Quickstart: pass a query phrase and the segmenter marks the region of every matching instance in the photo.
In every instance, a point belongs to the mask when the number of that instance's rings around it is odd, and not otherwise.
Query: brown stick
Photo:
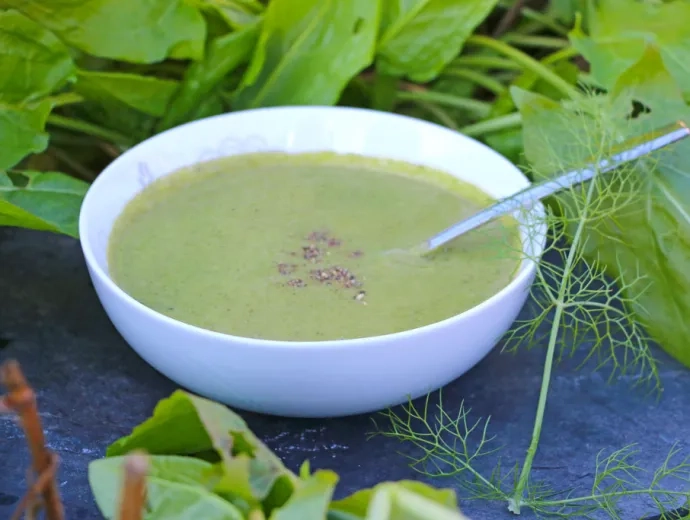
[[[0,368],[0,380],[9,392],[3,399],[4,405],[14,411],[18,416],[28,442],[32,458],[32,465],[37,485],[43,485],[40,490],[46,510],[46,516],[48,520],[64,520],[64,512],[54,477],[54,472],[56,465],[56,458],[45,446],[45,440],[39,415],[37,409],[35,393],[28,384],[17,362],[12,360],[4,363]]]
[[[143,516],[144,504],[146,497],[146,475],[148,468],[148,461],[146,457],[143,453],[133,453],[127,457],[125,465],[123,491],[120,500],[120,505],[119,520],[142,520]]]
[[[57,456],[51,453],[51,467],[42,473],[32,484],[27,492],[22,498],[12,515],[11,520],[21,520],[23,514],[26,512],[26,520],[36,518],[40,505],[36,500],[50,480],[54,478],[57,467]]]

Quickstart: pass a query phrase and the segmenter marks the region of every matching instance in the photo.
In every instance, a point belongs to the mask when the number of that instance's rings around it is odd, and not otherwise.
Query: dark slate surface
[[[110,324],[91,287],[78,244],[70,239],[42,233],[3,229],[0,238],[0,359],[18,358],[37,393],[49,444],[61,457],[59,484],[70,520],[100,518],[89,491],[86,471],[89,461],[102,455],[106,446],[148,416],[157,401],[173,392],[175,386],[144,363],[124,342]],[[690,373],[660,354],[665,391],[659,400],[631,390],[629,379],[607,384],[606,375],[574,370],[575,362],[566,362],[556,369],[534,477],[558,489],[577,487],[583,492],[590,486],[595,457],[600,450],[611,450],[637,442],[641,467],[655,469],[675,441],[688,454],[688,425],[690,421]],[[384,480],[415,478],[399,451],[411,453],[407,446],[382,437],[367,438],[372,428],[371,417],[362,416],[330,420],[294,420],[243,414],[255,432],[295,470],[305,458],[315,467],[329,467],[341,474],[339,496]],[[456,409],[463,398],[478,416],[492,416],[491,432],[500,439],[504,467],[521,461],[529,440],[541,375],[543,352],[540,348],[508,356],[497,349],[476,368],[444,390],[444,402]],[[0,519],[8,518],[24,488],[28,459],[22,433],[10,417],[0,415]],[[463,509],[474,520],[511,518],[503,503],[463,502]],[[651,510],[641,498],[627,503],[621,518],[638,519]],[[490,473],[496,459],[478,460],[478,468]],[[533,518],[526,512],[521,518]]]

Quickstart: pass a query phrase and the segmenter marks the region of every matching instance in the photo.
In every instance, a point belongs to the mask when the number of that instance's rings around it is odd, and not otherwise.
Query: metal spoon
[[[673,124],[632,139],[622,145],[624,150],[596,164],[589,164],[582,168],[565,173],[554,179],[548,179],[534,184],[516,194],[501,200],[489,207],[447,228],[414,248],[415,252],[423,255],[433,251],[447,244],[458,237],[499,217],[530,205],[560,191],[590,180],[596,175],[608,172],[623,164],[634,160],[690,136],[690,129],[682,121]]]

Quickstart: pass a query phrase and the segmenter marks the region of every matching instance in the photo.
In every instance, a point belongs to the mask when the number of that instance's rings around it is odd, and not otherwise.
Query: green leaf
[[[153,454],[178,454],[193,455],[214,449],[214,440],[206,427],[196,405],[206,400],[182,391],[176,391],[169,398],[161,400],[154,409],[153,416],[135,428],[130,435],[120,438],[108,447],[106,453],[107,457],[124,455],[134,450],[143,450]],[[225,432],[246,430],[246,425],[241,418],[222,405],[209,402],[216,411],[220,429]]]
[[[546,14],[568,25],[572,25],[574,22],[578,13],[585,11],[587,0],[550,0],[546,13]]]
[[[381,30],[377,52],[377,69],[385,74],[393,76],[407,76],[415,82],[427,82],[436,77],[447,64],[459,54],[466,40],[476,28],[491,12],[497,4],[497,0],[382,0],[383,7],[382,11]]]
[[[379,2],[370,0],[351,0],[344,2],[337,0],[271,0],[265,12],[260,37],[252,59],[241,86],[235,97],[234,107],[241,109],[264,106],[287,105],[334,105],[349,80],[373,61],[379,14]]]
[[[40,102],[19,104],[7,104],[0,102],[0,139],[2,143],[0,147],[0,170],[13,167],[29,154],[34,153],[39,153],[45,150],[48,144],[48,135],[45,131],[45,124],[53,106],[52,100],[44,100]]]
[[[311,476],[311,468],[309,460],[308,459],[304,461],[300,467],[299,472],[299,477],[300,479],[305,480]]]
[[[75,118],[84,120],[128,138],[126,141],[117,141],[117,144],[130,146],[151,136],[154,132],[154,127],[157,120],[154,116],[149,115],[132,108],[118,100],[109,96],[103,95],[96,100],[89,99],[71,108]]]
[[[525,71],[512,81],[510,86],[544,95],[552,99],[559,100],[567,97],[563,91],[554,87],[550,82],[545,81],[532,71]],[[573,64],[567,61],[560,61],[554,64],[550,64],[544,61],[543,63],[573,86],[577,84],[579,69]],[[494,117],[514,112],[515,107],[510,90],[503,94],[497,97],[493,105],[491,115]]]
[[[279,480],[284,477],[288,482],[297,481],[296,477],[286,469],[278,457],[269,450],[248,428],[244,421],[225,406],[179,390],[169,398],[161,401],[156,407],[152,417],[134,429],[132,433],[109,446],[106,452],[107,457],[122,455],[140,449],[155,454],[198,455],[213,449],[221,460],[219,468],[223,477],[217,488],[217,492],[233,492],[248,501],[262,500],[268,497]]]
[[[55,35],[15,10],[0,11],[0,70],[4,71],[0,78],[0,100],[11,103],[34,99],[47,95],[67,82],[74,73],[74,65],[67,48]]]
[[[686,318],[690,313],[690,143],[682,142],[658,154],[652,160],[638,161],[639,179],[631,197],[629,186],[614,186],[615,193],[625,194],[628,203],[605,218],[593,221],[586,238],[588,257],[603,263],[612,275],[620,279],[624,297],[634,302],[631,308],[653,339],[678,360],[690,367],[690,323]],[[632,68],[624,72],[613,89],[616,95],[591,99],[588,107],[559,105],[529,93],[517,93],[516,101],[522,113],[526,156],[537,172],[543,175],[554,171],[556,165],[567,166],[583,161],[606,142],[619,141],[682,118],[690,121],[690,111],[683,101],[681,93],[657,52],[651,47]],[[643,102],[652,111],[630,122],[627,118],[631,99]]]
[[[652,47],[647,47],[639,61],[620,75],[619,79],[611,90],[611,97],[624,102],[634,100],[650,107],[654,106],[654,111],[646,116],[642,121],[647,125],[661,126],[670,122],[676,117],[680,117],[688,112],[679,85],[675,83],[665,66],[662,57],[659,52]]]
[[[105,98],[116,100],[143,113],[158,117],[164,114],[171,99],[180,86],[177,81],[129,73],[111,72],[100,72],[78,71],[78,80],[74,88],[76,92],[82,94],[86,99],[101,101]]]
[[[22,171],[10,174],[0,171],[0,225],[20,227],[61,233],[75,237],[78,237],[78,217],[83,198],[88,188],[89,184],[61,173],[50,172]]]
[[[426,520],[430,519],[439,520],[468,520],[458,511],[453,493],[452,505],[436,494],[431,492],[432,488],[420,489],[413,489],[408,482],[386,482],[375,487],[368,498],[365,513],[362,504],[360,508],[361,512],[356,515],[365,520]],[[339,513],[346,513],[350,515],[341,518],[346,519],[352,518],[354,513],[339,509],[332,512]],[[341,520],[336,514],[328,517]]]
[[[62,40],[79,49],[95,56],[138,63],[151,63],[161,61],[168,57],[183,59],[198,59],[202,57],[206,32],[204,19],[198,10],[182,0],[0,0],[0,7],[15,8],[38,23],[56,33]]]
[[[243,515],[235,506],[219,497],[207,489],[205,481],[210,464],[194,458],[169,456],[149,456],[149,468],[146,480],[146,494],[147,520],[191,519],[218,520],[243,520]],[[115,519],[121,495],[126,457],[113,457],[94,461],[89,464],[88,476],[93,495],[103,516],[108,519]]]
[[[194,109],[199,106],[227,75],[240,66],[248,62],[258,38],[260,24],[255,24],[244,29],[215,39],[211,42],[203,60],[193,63],[186,71],[180,88],[174,96],[163,118],[158,125],[158,131],[162,131],[187,121]]]
[[[190,115],[180,122],[186,122],[213,116],[226,112],[228,109],[225,102],[221,90],[217,88],[203,99],[199,103],[196,108],[194,108]]]
[[[375,495],[381,490],[389,487],[392,483],[381,483],[373,488],[361,490],[343,499],[335,501],[331,504],[331,510],[343,512],[362,517],[365,516]],[[403,489],[424,497],[437,504],[447,509],[453,510],[457,510],[457,500],[455,492],[450,489],[436,489],[421,482],[406,480],[394,483],[395,488]]]
[[[270,516],[270,520],[290,520],[325,519],[334,490],[339,478],[335,472],[327,470],[320,470],[301,482],[287,502],[281,507],[274,509]]]
[[[589,36],[585,35],[580,26],[579,20],[570,35],[571,43],[590,63],[592,77],[607,89],[612,88],[622,73],[641,59],[647,46],[652,46],[660,53],[665,66],[678,83],[682,85],[686,92],[690,92],[690,28],[690,3],[684,1],[664,2],[648,2],[625,0],[611,0],[595,3],[590,0],[588,12]]]
[[[218,13],[232,29],[237,30],[253,25],[259,21],[260,17],[264,10],[264,6],[256,0],[196,0],[200,8],[204,10],[212,9]]]

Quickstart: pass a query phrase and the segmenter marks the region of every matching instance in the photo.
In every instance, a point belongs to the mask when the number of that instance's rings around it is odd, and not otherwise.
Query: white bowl
[[[380,410],[437,389],[462,375],[480,361],[509,329],[526,300],[535,272],[534,260],[525,260],[512,282],[494,296],[475,307],[452,318],[420,328],[387,335],[349,340],[310,342],[273,341],[244,338],[209,331],[174,320],[144,306],[121,290],[109,277],[106,249],[114,222],[127,203],[152,180],[199,161],[240,153],[265,151],[300,152],[329,151],[402,160],[439,169],[475,185],[497,199],[529,186],[529,181],[505,158],[477,141],[437,125],[404,116],[368,110],[333,107],[279,107],[236,112],[200,120],[168,130],[133,147],[110,164],[91,186],[82,205],[79,225],[82,248],[96,292],[114,326],[140,356],[161,373],[191,391],[241,409],[283,416],[308,417],[340,416]],[[545,240],[545,226],[538,224],[538,234],[522,233],[528,259],[540,258]],[[528,224],[542,221],[543,207],[537,204],[526,216]]]

